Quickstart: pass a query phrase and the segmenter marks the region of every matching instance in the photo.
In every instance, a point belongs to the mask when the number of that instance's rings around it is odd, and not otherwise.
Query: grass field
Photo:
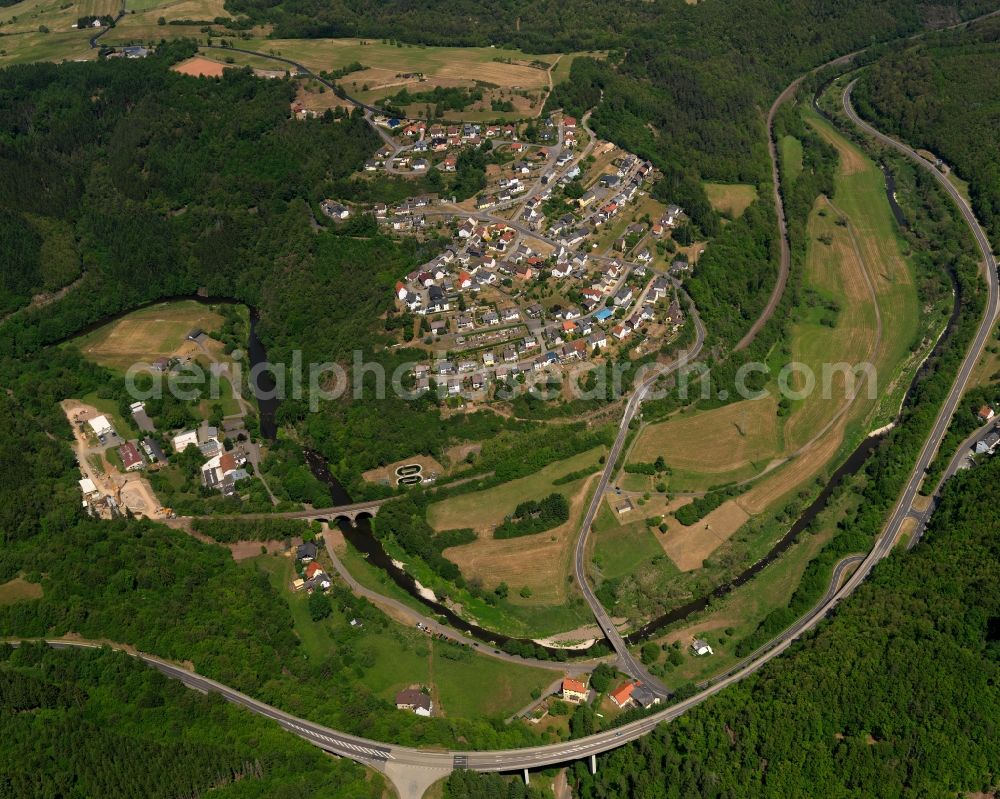
[[[556,489],[568,498],[570,505],[570,516],[566,522],[550,530],[532,535],[502,540],[482,535],[475,542],[445,550],[444,555],[458,565],[466,579],[479,579],[489,589],[505,581],[512,590],[508,601],[513,605],[557,605],[567,600],[569,585],[566,580],[573,543],[596,477],[592,476],[553,488],[549,481],[540,482],[538,496],[544,496]],[[526,587],[531,591],[530,597],[520,597],[519,592]]]
[[[0,585],[0,605],[8,605],[20,601],[42,598],[43,590],[41,584],[29,582],[21,577],[17,577],[9,581]]]
[[[553,486],[552,481],[577,470],[595,466],[604,448],[595,448],[545,467],[533,475],[515,480],[481,491],[455,496],[429,506],[427,518],[433,528],[441,530],[470,527],[481,533],[488,532],[514,510],[519,503],[531,499],[538,500],[557,490],[568,495],[573,484]]]
[[[731,479],[743,479],[771,464],[770,473],[751,484],[741,496],[728,501],[688,529],[669,518],[667,535],[660,539],[666,552],[682,571],[700,568],[705,558],[716,553],[745,522],[781,506],[788,496],[826,469],[865,433],[882,425],[897,408],[906,368],[914,364],[909,349],[918,331],[918,306],[911,268],[905,259],[888,203],[880,170],[855,146],[812,113],[806,118],[841,154],[834,201],[818,199],[808,222],[809,241],[801,294],[790,341],[792,360],[807,364],[816,376],[816,390],[793,402],[788,417],[776,418],[774,400],[745,401],[718,409],[684,415],[647,427],[640,435],[629,459],[649,462],[661,454],[674,471],[670,479],[670,491],[699,490]],[[857,396],[848,390],[843,372],[828,368],[828,388],[823,391],[823,364],[867,362],[876,367],[877,386],[871,398],[863,381],[856,381]],[[792,388],[802,388],[801,380],[792,380]]]
[[[803,169],[803,151],[802,142],[796,137],[789,135],[785,135],[778,142],[780,161],[785,171],[785,177],[790,182],[794,182]]]
[[[185,337],[190,330],[199,327],[208,332],[220,325],[222,317],[206,305],[188,300],[155,305],[127,315],[77,339],[73,342],[87,358],[107,367],[123,370],[140,361],[150,362],[159,357],[173,355],[186,346]]]
[[[715,210],[728,217],[735,219],[742,215],[746,208],[757,199],[757,191],[754,186],[743,184],[703,183],[703,185],[709,200]]]
[[[605,502],[601,508],[594,522],[590,539],[590,551],[589,555],[593,568],[602,579],[615,579],[634,573],[643,565],[650,562],[655,557],[662,554],[662,549],[656,538],[656,534],[641,520],[622,524]]]
[[[690,414],[683,413],[667,421],[645,427],[636,440],[629,458],[632,462],[651,462],[661,455],[675,472],[671,487],[676,483],[685,490],[705,490],[715,485],[749,477],[762,471],[770,461],[782,452],[781,427],[776,413],[777,401],[774,396],[758,400],[745,400],[707,411]]]
[[[514,665],[469,652],[467,657],[457,660],[442,656],[443,651],[453,645],[435,641],[416,631],[390,622],[383,630],[373,629],[368,625],[358,631],[352,647],[371,665],[362,677],[366,686],[383,698],[391,700],[398,691],[411,685],[429,686],[435,702],[435,714],[469,718],[488,716],[506,716],[529,702],[532,689],[551,684],[553,672]],[[294,629],[308,658],[319,660],[326,657],[336,645],[330,638],[331,630],[346,626],[348,621],[335,609],[331,618],[314,623],[309,616],[307,595],[290,593],[288,585],[294,571],[291,557],[269,555],[256,557],[252,562],[267,574],[272,584],[287,599],[294,621]]]

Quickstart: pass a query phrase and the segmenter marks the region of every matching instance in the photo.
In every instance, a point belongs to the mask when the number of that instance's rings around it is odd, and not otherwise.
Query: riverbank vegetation
[[[853,95],[859,112],[881,129],[896,135],[914,147],[924,148],[943,161],[941,168],[967,182],[971,206],[997,250],[1000,239],[1000,139],[997,126],[1000,103],[1000,22],[990,19],[970,29],[937,35],[879,60],[862,73]],[[975,415],[984,404],[995,408],[999,399],[996,374],[988,374],[987,384],[968,391],[957,411],[946,438],[924,481],[924,491],[932,491],[957,446],[982,422]],[[996,348],[995,338],[986,346]]]
[[[957,313],[949,322],[946,331],[919,371],[900,410],[896,425],[878,444],[862,470],[862,484],[843,486],[838,492],[855,492],[859,499],[837,523],[837,534],[807,566],[800,585],[786,607],[777,608],[762,621],[757,630],[739,643],[738,652],[747,653],[774,636],[813,605],[826,589],[834,564],[850,553],[867,551],[882,526],[917,457],[981,318],[985,299],[985,287],[977,269],[975,251],[967,228],[955,208],[926,171],[887,151],[879,150],[896,176],[899,202],[910,223],[903,233],[913,250],[919,275],[937,287],[950,278],[956,286]],[[832,114],[838,106],[839,94],[824,102]]]

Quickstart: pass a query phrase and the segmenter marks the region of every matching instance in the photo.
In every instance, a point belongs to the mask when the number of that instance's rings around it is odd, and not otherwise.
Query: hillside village
[[[530,126],[531,141],[524,140],[524,128],[513,124],[441,124],[374,117],[386,143],[363,170],[419,177],[431,170],[453,172],[462,152],[474,147],[501,154],[487,170],[485,189],[464,203],[431,194],[418,194],[394,205],[375,203],[368,209],[383,228],[396,233],[422,235],[423,231],[450,232],[452,241],[441,253],[394,284],[396,312],[414,321],[397,325],[404,343],[429,351],[427,361],[414,368],[414,390],[487,398],[493,388],[532,373],[542,373],[572,364],[592,364],[624,352],[639,356],[659,348],[678,332],[685,318],[680,291],[682,278],[690,271],[690,255],[672,242],[672,231],[687,220],[681,207],[655,202],[649,194],[657,175],[649,162],[596,138],[583,120],[557,114]],[[328,198],[320,207],[334,221],[349,218],[351,210],[347,205]]]

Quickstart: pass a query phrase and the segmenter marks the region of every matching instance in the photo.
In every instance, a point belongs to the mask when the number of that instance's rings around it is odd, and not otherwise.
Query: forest
[[[221,797],[297,797],[308,791],[348,799],[376,799],[383,795],[381,780],[351,761],[331,759],[311,745],[286,733],[269,720],[261,719],[214,696],[203,696],[120,652],[55,650],[33,644],[15,648],[0,644],[0,796],[54,799],[71,796],[143,797],[153,799],[210,795]]]
[[[928,149],[956,171],[959,178],[967,181],[974,211],[995,242],[1000,241],[1000,77],[1000,20],[987,20],[968,31],[942,33],[877,61],[864,72],[854,92],[857,109],[884,130],[894,132],[913,146]]]
[[[578,763],[575,774],[581,799],[633,796],[649,799],[698,796],[706,799],[767,796],[870,797],[985,795],[1000,786],[1000,598],[993,588],[1000,579],[1000,509],[986,499],[1000,476],[999,458],[950,481],[920,545],[910,552],[898,552],[882,563],[856,593],[840,605],[834,617],[763,670],[637,742],[600,757],[596,777]]]

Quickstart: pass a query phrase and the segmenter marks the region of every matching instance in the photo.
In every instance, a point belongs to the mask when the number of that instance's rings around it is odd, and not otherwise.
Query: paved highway
[[[839,563],[830,589],[814,609],[759,652],[689,698],[638,721],[580,739],[524,749],[471,752],[428,751],[367,740],[300,719],[201,675],[159,658],[141,653],[136,655],[151,666],[197,690],[217,692],[225,698],[272,720],[322,749],[374,766],[388,773],[402,790],[415,797],[435,778],[458,766],[484,771],[506,771],[547,766],[599,754],[643,736],[659,724],[675,718],[731,684],[744,678],[787,649],[797,637],[816,626],[838,602],[852,593],[880,560],[890,553],[903,522],[909,515],[925,521],[927,515],[913,506],[923,476],[947,430],[948,424],[986,342],[991,338],[1000,308],[996,261],[987,238],[964,199],[936,168],[912,149],[884,135],[857,117],[851,104],[852,82],[844,93],[843,104],[848,117],[863,131],[902,153],[933,174],[958,207],[974,235],[983,256],[989,299],[980,326],[914,467],[905,488],[877,542],[842,586],[837,587],[843,572],[859,560],[854,556]],[[626,438],[630,422],[657,376],[644,381],[631,397],[577,543],[575,569],[580,587],[628,671],[662,690],[633,658],[587,583],[584,570],[586,540],[596,512]],[[50,646],[85,648],[100,646],[90,642],[50,640]],[[696,341],[689,358],[700,350],[704,333],[698,320]],[[957,457],[948,466],[951,475],[960,461]]]
[[[323,749],[390,771],[399,766],[425,770],[428,775],[442,773],[454,767],[504,771],[541,767],[598,754],[643,736],[661,722],[670,721],[721,690],[760,669],[765,663],[784,652],[798,636],[816,626],[838,602],[851,594],[892,547],[905,517],[915,514],[922,519],[926,515],[913,507],[924,472],[946,431],[948,423],[986,341],[990,337],[1000,307],[996,263],[985,236],[965,202],[931,164],[903,145],[884,136],[857,118],[850,105],[850,89],[844,94],[845,109],[854,123],[883,142],[903,152],[937,176],[961,210],[983,252],[990,300],[975,338],[916,463],[906,487],[877,543],[840,587],[836,587],[844,570],[859,562],[855,556],[839,563],[830,590],[812,611],[779,636],[766,649],[713,682],[697,694],[644,719],[577,740],[523,749],[473,752],[432,752],[366,740],[299,719],[213,681],[155,657],[140,655],[148,664],[198,690],[221,692],[223,696],[273,720]],[[627,420],[634,416],[650,384],[647,380],[630,401],[609,463],[612,467],[628,429]],[[578,547],[576,568],[580,568],[580,556],[589,526],[585,525]],[[84,646],[78,642],[51,642],[57,646]],[[607,620],[604,627],[614,636],[614,628]]]

